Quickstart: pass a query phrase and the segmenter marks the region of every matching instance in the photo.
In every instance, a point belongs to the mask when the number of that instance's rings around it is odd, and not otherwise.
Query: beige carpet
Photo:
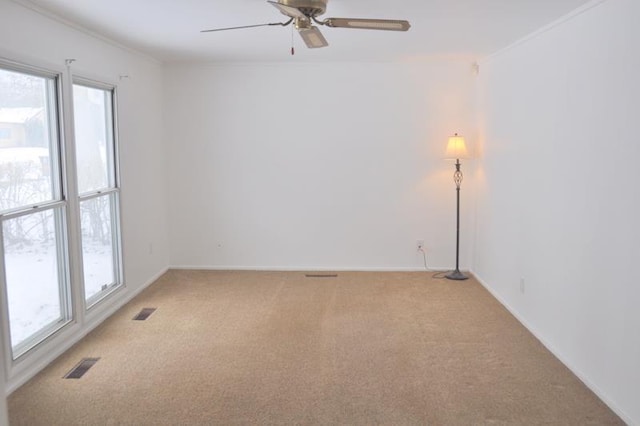
[[[432,279],[428,273],[339,273],[338,278],[305,278],[305,273],[171,271],[9,398],[11,425],[115,425],[296,424],[403,425],[408,424],[453,425],[506,424],[610,425],[623,423],[474,280],[459,282]],[[84,357],[102,358],[79,380],[61,378]],[[158,308],[146,321],[131,321],[143,306]]]

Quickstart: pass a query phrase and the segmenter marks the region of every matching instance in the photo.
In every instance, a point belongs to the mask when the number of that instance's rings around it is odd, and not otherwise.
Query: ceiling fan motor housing
[[[296,8],[308,17],[316,17],[324,14],[326,10],[327,0],[278,0],[280,4]]]

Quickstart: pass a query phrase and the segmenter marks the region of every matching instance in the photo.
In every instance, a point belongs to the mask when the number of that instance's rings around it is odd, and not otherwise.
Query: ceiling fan
[[[328,46],[328,42],[315,24],[335,28],[345,28],[379,30],[398,31],[407,31],[410,27],[410,23],[405,20],[367,19],[335,18],[321,19],[317,18],[325,13],[328,0],[286,0],[272,1],[267,1],[290,19],[285,22],[281,22],[204,30],[200,32],[211,32],[267,26],[287,26],[293,23],[308,48],[319,48]]]

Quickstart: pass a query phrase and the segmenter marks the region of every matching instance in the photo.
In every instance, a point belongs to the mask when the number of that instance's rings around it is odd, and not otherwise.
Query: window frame
[[[49,147],[49,164],[51,172],[51,200],[30,204],[9,209],[0,213],[0,275],[3,283],[0,287],[0,314],[2,318],[2,338],[6,353],[10,356],[6,359],[9,365],[18,361],[34,349],[46,343],[61,331],[76,320],[70,250],[70,241],[69,224],[70,220],[67,176],[68,172],[66,158],[63,72],[56,71],[6,60],[0,57],[0,70],[24,74],[49,80],[47,84],[47,130],[52,141]],[[5,263],[4,238],[4,223],[10,220],[44,212],[52,211],[55,226],[58,273],[58,291],[61,318],[45,326],[14,347],[11,339],[9,305]]]
[[[86,311],[89,311],[110,295],[119,289],[125,287],[122,247],[121,204],[120,157],[118,131],[117,86],[87,78],[73,75],[70,88],[73,99],[73,90],[76,85],[93,89],[102,90],[110,93],[110,100],[109,105],[111,122],[109,127],[112,144],[108,153],[113,170],[108,170],[107,187],[82,193],[79,192],[77,165],[77,157],[74,149],[74,163],[76,167],[74,174],[76,198],[75,206],[78,212],[77,220],[78,224],[77,238],[79,250],[79,264],[82,293],[82,297]],[[113,275],[115,282],[88,298],[86,296],[84,273],[84,259],[82,237],[81,210],[80,206],[82,202],[101,197],[110,197],[110,211],[113,258]],[[71,114],[74,119],[74,148],[77,144],[75,137],[75,107],[72,102]]]

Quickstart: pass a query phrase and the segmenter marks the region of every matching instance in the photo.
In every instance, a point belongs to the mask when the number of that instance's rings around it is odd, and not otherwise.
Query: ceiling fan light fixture
[[[304,30],[312,28],[310,20],[306,19],[299,18],[295,18],[294,21],[295,28],[299,30]]]

